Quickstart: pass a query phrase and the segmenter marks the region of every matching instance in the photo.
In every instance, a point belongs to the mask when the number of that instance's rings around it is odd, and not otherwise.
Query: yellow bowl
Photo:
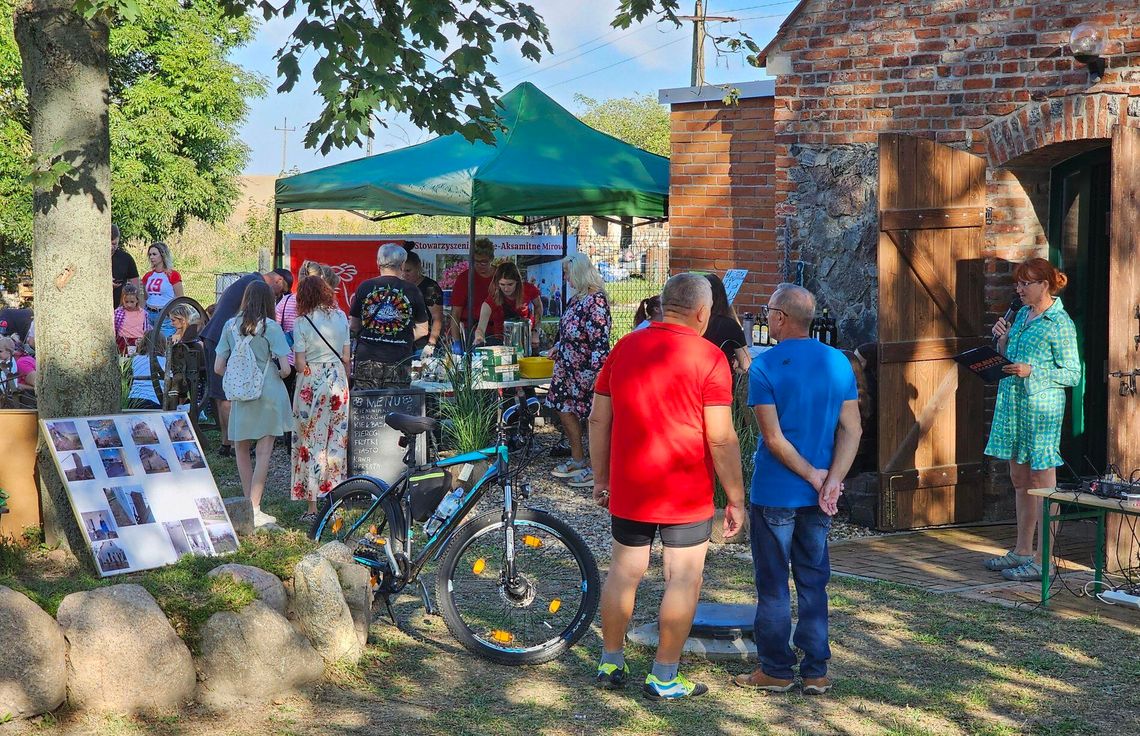
[[[523,357],[518,360],[521,377],[529,379],[535,379],[548,378],[552,376],[554,362],[551,359],[542,357]]]

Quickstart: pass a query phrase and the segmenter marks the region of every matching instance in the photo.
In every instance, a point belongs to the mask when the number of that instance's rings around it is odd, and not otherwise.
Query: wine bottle
[[[822,316],[820,320],[820,341],[827,345],[833,345],[832,334],[831,319],[829,309],[825,307],[822,311]]]

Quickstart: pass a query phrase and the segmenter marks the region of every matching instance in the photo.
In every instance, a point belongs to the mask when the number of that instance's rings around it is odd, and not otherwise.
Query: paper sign
[[[212,556],[237,551],[238,540],[189,418],[182,412],[147,413],[40,420],[75,514],[102,577],[170,565],[186,554]]]
[[[743,283],[748,272],[748,269],[731,269],[726,271],[722,281],[724,285],[729,303],[733,303]]]

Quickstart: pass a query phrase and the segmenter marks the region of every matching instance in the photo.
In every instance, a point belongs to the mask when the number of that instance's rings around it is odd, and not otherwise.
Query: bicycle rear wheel
[[[383,537],[386,531],[387,519],[382,507],[378,507],[371,515],[367,517],[381,491],[374,483],[364,480],[349,480],[337,487],[326,496],[325,504],[310,529],[309,536],[322,544],[333,541],[343,542],[354,555],[380,560],[370,544],[362,544],[368,535]]]
[[[495,662],[511,665],[532,665],[552,660],[574,645],[589,629],[598,605],[600,592],[599,574],[594,556],[580,536],[564,522],[545,512],[520,508],[514,523],[516,579],[508,582],[505,575],[505,529],[500,511],[491,512],[473,519],[458,530],[446,548],[437,573],[436,594],[439,609],[452,635],[469,650]]]

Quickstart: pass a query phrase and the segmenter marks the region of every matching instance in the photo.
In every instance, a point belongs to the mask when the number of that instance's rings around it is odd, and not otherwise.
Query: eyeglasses
[[[1021,288],[1027,288],[1034,284],[1040,283],[1044,283],[1044,280],[1027,281],[1019,280],[1016,283],[1016,287]]]
[[[763,305],[761,308],[761,313],[763,317],[768,318],[771,312],[779,312],[782,314],[787,315],[787,312],[779,308],[771,307],[767,305]]]

